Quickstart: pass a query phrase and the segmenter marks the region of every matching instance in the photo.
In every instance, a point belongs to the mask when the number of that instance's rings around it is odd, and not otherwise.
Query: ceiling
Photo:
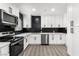
[[[64,15],[62,14],[66,13],[67,9],[67,4],[65,3],[13,3],[18,9],[19,7],[19,9],[22,13],[26,15],[29,14],[39,14],[37,15],[42,14],[55,15]],[[54,10],[55,11],[51,11],[52,7]],[[36,11],[31,10],[34,9]]]

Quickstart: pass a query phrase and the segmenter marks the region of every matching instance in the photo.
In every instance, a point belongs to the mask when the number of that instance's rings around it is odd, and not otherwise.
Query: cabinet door
[[[29,44],[41,44],[41,35],[31,35],[28,39]]]
[[[47,16],[47,27],[51,27],[51,16],[49,16],[51,15]]]
[[[58,27],[58,18],[59,17],[55,16],[55,20],[53,21],[55,21],[54,25],[56,26],[54,27]]]
[[[54,43],[59,44],[65,44],[66,36],[63,34],[58,34],[56,35],[55,36],[55,40],[56,42]]]
[[[49,34],[49,44],[55,44],[55,39],[53,34]]]
[[[18,21],[18,25],[15,27],[15,31],[19,31],[22,30],[21,23],[21,19],[19,18],[16,20]]]
[[[43,29],[44,25],[44,16],[41,16],[41,26]]]
[[[25,35],[24,40],[24,49],[27,47],[29,42],[28,43],[28,39]]]
[[[59,44],[60,43],[59,34],[55,34],[54,37],[55,44]]]
[[[0,49],[0,55],[5,56],[9,56],[9,45],[5,46],[1,48]]]
[[[59,25],[57,26],[63,27],[63,16],[59,16]]]
[[[36,36],[35,40],[36,38],[35,43],[37,44],[41,44],[41,35],[36,35],[35,38]]]
[[[67,35],[63,34],[61,35],[60,36],[60,43],[62,44],[66,44],[66,36]]]
[[[67,18],[68,18],[66,13],[63,17],[62,22],[62,27],[67,27],[67,20],[68,22]]]
[[[54,18],[56,17],[52,16],[51,17],[51,27],[55,27],[55,22]]]
[[[27,16],[23,16],[23,22],[24,28],[31,28],[31,17],[29,13]]]
[[[46,16],[42,16],[41,19],[41,27],[46,27],[47,21],[47,17]]]
[[[34,36],[32,35],[30,35],[28,39],[29,44],[34,44]]]
[[[19,17],[19,11],[16,7],[12,6],[12,14],[17,15],[15,16]]]

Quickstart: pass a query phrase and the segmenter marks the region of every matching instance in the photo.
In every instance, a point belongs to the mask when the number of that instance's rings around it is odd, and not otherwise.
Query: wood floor
[[[24,54],[24,56],[68,56],[66,49],[67,48],[63,45],[30,45],[25,49]]]

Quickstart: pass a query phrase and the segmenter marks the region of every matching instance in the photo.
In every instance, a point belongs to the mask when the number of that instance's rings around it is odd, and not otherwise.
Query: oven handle
[[[11,47],[12,46],[18,43],[24,39],[20,39],[22,40],[19,40],[13,43],[11,43]]]

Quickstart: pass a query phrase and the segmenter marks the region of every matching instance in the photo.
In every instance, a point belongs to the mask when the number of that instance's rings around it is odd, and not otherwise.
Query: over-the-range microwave
[[[13,15],[9,14],[3,10],[1,8],[0,10],[0,24],[12,25],[16,25],[17,23],[17,17]]]

